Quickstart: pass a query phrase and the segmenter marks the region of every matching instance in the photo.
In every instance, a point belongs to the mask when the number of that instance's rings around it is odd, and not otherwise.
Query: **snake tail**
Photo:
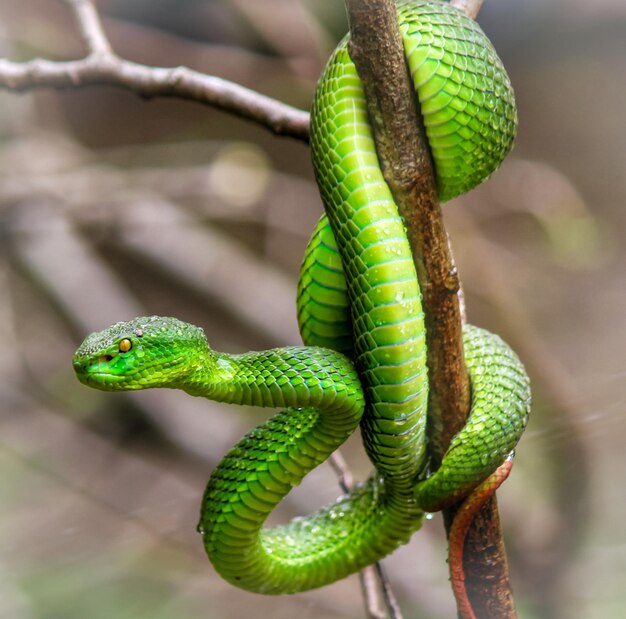
[[[456,600],[458,614],[461,619],[478,619],[469,600],[467,589],[465,584],[464,553],[465,540],[470,527],[479,511],[508,477],[512,469],[513,459],[511,455],[488,477],[477,486],[465,499],[459,508],[456,514],[450,530],[448,542],[449,546],[448,558],[451,586]]]

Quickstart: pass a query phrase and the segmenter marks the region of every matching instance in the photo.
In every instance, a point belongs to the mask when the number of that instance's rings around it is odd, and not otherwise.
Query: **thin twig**
[[[402,619],[402,613],[399,605],[391,587],[390,582],[381,562],[377,562],[373,567],[376,569],[377,575],[381,585],[386,606],[390,614],[390,619]]]
[[[73,13],[86,48],[90,54],[99,55],[112,55],[113,51],[104,31],[99,15],[93,3],[89,0],[64,0]]]
[[[331,467],[337,476],[339,485],[342,491],[346,493],[354,486],[354,480],[351,472],[347,464],[340,451],[337,450],[331,454],[328,461]]]
[[[370,565],[359,572],[359,580],[365,607],[368,619],[386,619],[386,613],[384,605],[384,598],[380,594],[381,589],[379,579],[379,574],[374,565]]]
[[[309,135],[309,114],[303,111],[229,81],[195,71],[186,67],[163,68],[146,66],[116,57],[108,56],[90,56],[76,61],[56,62],[43,59],[35,59],[25,63],[17,63],[0,58],[0,88],[17,91],[25,91],[40,88],[77,88],[98,85],[107,85],[121,87],[148,99],[156,97],[172,97],[191,100],[223,110],[241,118],[263,125],[277,135],[287,136],[307,142]]]
[[[381,562],[376,563],[362,570],[359,574],[359,578],[366,609],[369,619],[386,619],[385,607],[387,609],[390,619],[402,619],[401,611]],[[349,492],[354,486],[353,476],[341,453],[338,449],[330,457],[328,461],[338,478],[339,484],[344,492]],[[379,587],[382,593],[384,605],[380,602]]]
[[[0,59],[0,88],[16,91],[24,91],[42,88],[77,88],[98,85],[107,85],[120,87],[135,93],[144,98],[173,97],[190,100],[214,107],[265,126],[277,135],[292,137],[307,142],[309,134],[309,114],[305,112],[232,82],[180,66],[171,68],[151,67],[120,58],[113,52],[104,32],[94,5],[90,0],[65,0],[73,11],[89,55],[79,60],[58,62],[39,58],[23,63]]]
[[[369,619],[385,619],[385,608],[389,614],[390,619],[402,619],[401,611],[394,594],[389,580],[380,562],[376,562],[375,564],[367,567],[359,572],[359,577],[362,593]],[[339,484],[343,492],[349,492],[354,486],[354,480],[351,472],[341,453],[338,449],[330,457],[328,461],[338,478]],[[379,592],[382,592],[382,600]]]

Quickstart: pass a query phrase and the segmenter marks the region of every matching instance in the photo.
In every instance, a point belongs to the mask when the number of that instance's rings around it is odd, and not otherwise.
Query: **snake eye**
[[[132,341],[127,338],[123,338],[119,343],[119,351],[122,353],[130,351],[132,347]]]

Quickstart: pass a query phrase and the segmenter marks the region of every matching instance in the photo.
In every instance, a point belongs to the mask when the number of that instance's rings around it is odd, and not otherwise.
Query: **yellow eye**
[[[119,351],[123,353],[130,351],[132,347],[132,343],[130,339],[124,338],[126,339],[122,339],[119,343]]]

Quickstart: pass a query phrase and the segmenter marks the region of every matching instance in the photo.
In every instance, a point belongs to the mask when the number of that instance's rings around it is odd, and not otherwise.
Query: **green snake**
[[[360,82],[343,40],[333,54],[319,82],[312,112],[312,150],[315,173],[326,210],[312,237],[302,267],[298,293],[298,315],[304,346],[232,355],[211,350],[201,328],[171,318],[141,317],[88,336],[75,354],[73,364],[81,383],[103,390],[131,390],[165,386],[222,402],[287,408],[250,432],[228,452],[209,480],[203,500],[199,527],[210,561],[225,579],[243,589],[268,594],[294,593],[321,586],[347,576],[392,552],[419,528],[426,512],[437,510],[463,496],[497,469],[518,442],[529,415],[530,383],[518,358],[500,338],[473,326],[464,327],[464,350],[471,383],[471,410],[466,426],[455,436],[439,469],[429,475],[426,439],[428,388],[425,333],[419,285],[403,223],[380,170]],[[475,22],[444,2],[399,1],[399,23],[434,162],[440,199],[447,200],[471,188],[495,170],[512,145],[517,120],[509,79],[491,45]],[[374,470],[368,480],[320,511],[277,527],[265,528],[263,522],[285,495],[359,427]]]

